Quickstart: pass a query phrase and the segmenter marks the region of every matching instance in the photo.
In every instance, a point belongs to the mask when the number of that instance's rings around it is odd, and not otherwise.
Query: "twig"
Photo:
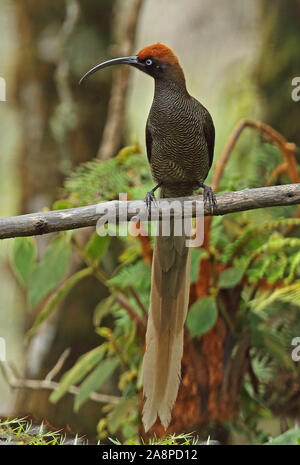
[[[146,331],[145,325],[132,307],[124,295],[120,294],[116,295],[116,299],[121,306],[122,307],[126,310],[131,320],[136,323],[137,330],[141,338],[141,340],[144,340],[145,334],[145,329]]]
[[[123,66],[115,70],[113,77],[113,81],[111,91],[111,95],[108,107],[108,115],[104,129],[101,142],[97,156],[99,159],[106,160],[114,156],[118,150],[120,145],[123,133],[124,118],[126,98],[129,81],[129,74],[130,70],[128,66]],[[133,49],[138,21],[139,15],[143,2],[143,0],[132,0],[132,5],[130,11],[129,9],[127,24],[125,28],[125,32],[124,37],[121,37],[121,44],[118,48],[118,52],[119,56],[127,56],[133,53]]]
[[[135,290],[133,286],[129,286],[129,289],[136,302],[141,310],[143,314],[145,321],[147,321],[148,315],[148,313],[145,306],[143,304]]]
[[[12,372],[8,370],[8,365],[4,364],[7,362],[0,362],[0,368],[9,386],[14,389],[20,389],[25,388],[35,390],[49,390],[54,391],[60,384],[51,380],[21,379],[16,378]],[[116,404],[120,402],[121,398],[116,396],[108,395],[100,393],[92,392],[89,396],[90,399],[96,402],[103,403],[111,403]],[[76,396],[79,392],[79,388],[75,386],[70,386],[67,391],[67,392]]]
[[[147,219],[147,210],[144,201],[111,201],[89,206],[29,214],[11,217],[0,218],[0,239],[24,236],[40,235],[59,231],[82,228],[89,226],[95,226],[98,220],[108,215],[110,219],[123,222],[136,218],[138,212],[143,219]],[[213,215],[222,215],[230,213],[274,206],[284,206],[300,204],[300,184],[290,184],[286,185],[258,188],[220,194],[217,195],[217,207]],[[157,219],[162,216],[168,215],[182,218],[184,202],[190,202],[191,210],[191,216],[196,217],[196,211],[197,201],[202,201],[202,195],[190,197],[170,199],[162,199],[157,201],[158,209],[153,209],[153,215],[151,219]],[[175,214],[168,204],[175,201],[178,207]],[[208,205],[204,205],[204,213],[207,217],[212,214]]]
[[[270,186],[271,185],[275,182],[279,175],[287,171],[287,163],[285,162],[283,162],[275,168],[269,177],[266,183],[266,186]]]
[[[45,379],[45,380],[50,381],[57,375],[62,368],[66,360],[70,354],[71,350],[70,348],[67,348],[61,355],[55,365],[46,376]]]
[[[280,133],[270,126],[264,123],[245,119],[240,121],[236,126],[228,140],[222,153],[219,158],[214,170],[211,186],[214,190],[218,189],[221,180],[223,176],[226,165],[239,137],[244,129],[247,127],[255,129],[269,142],[277,146],[281,152],[286,164],[287,171],[290,177],[292,183],[300,183],[300,177],[298,171],[295,155],[295,151],[296,147],[294,143],[289,143]]]

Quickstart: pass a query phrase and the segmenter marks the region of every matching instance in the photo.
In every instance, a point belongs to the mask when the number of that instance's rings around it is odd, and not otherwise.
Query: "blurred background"
[[[300,0],[254,0],[246,2],[235,0],[190,0],[184,4],[179,0],[43,0],[2,0],[0,4],[0,76],[6,80],[6,101],[0,101],[0,216],[10,216],[56,208],[64,208],[118,198],[118,192],[128,192],[131,198],[142,198],[151,182],[145,151],[144,130],[153,94],[153,81],[136,70],[112,68],[96,74],[79,88],[78,80],[90,67],[109,58],[132,54],[149,44],[161,42],[170,46],[178,56],[186,77],[189,92],[209,109],[216,127],[215,164],[235,126],[242,119],[266,122],[294,145],[293,158],[299,164],[300,133],[299,128],[300,104],[291,99],[292,79],[300,74]],[[45,420],[56,427],[65,427],[93,439],[111,436],[130,442],[143,435],[139,413],[141,402],[139,376],[150,281],[151,243],[139,238],[101,240],[88,228],[82,231],[0,242],[0,337],[5,338],[8,366],[0,375],[0,415],[29,416],[38,421]],[[291,358],[291,339],[300,335],[299,210],[295,207],[280,207],[217,218],[207,225],[208,242],[194,254],[192,269],[191,308],[185,345],[183,384],[169,432],[196,432],[203,441],[208,437],[227,443],[259,443],[297,426],[299,418],[299,367]],[[222,191],[297,182],[298,172],[291,178],[279,146],[259,131],[245,128],[233,152],[217,190]],[[49,399],[50,390],[9,388],[9,372],[19,379],[44,379],[62,354],[64,365],[52,378],[66,384]],[[88,399],[91,392],[113,396],[106,401]],[[75,397],[66,390],[72,385],[79,385],[79,394]],[[159,436],[163,432],[157,424],[153,430]],[[38,315],[44,315],[31,331]]]

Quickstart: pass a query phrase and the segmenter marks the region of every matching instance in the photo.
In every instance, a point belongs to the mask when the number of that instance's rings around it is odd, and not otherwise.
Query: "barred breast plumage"
[[[185,88],[176,84],[171,85],[162,80],[156,83],[153,103],[149,115],[146,127],[146,136],[149,160],[151,165],[152,175],[157,183],[162,183],[163,188],[162,197],[191,195],[197,185],[202,184],[206,178],[212,162],[211,140],[207,140],[207,130],[214,133],[213,125],[210,115],[204,106],[194,98],[189,95]]]

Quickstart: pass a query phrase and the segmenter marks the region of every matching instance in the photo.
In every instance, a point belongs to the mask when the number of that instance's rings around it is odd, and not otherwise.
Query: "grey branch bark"
[[[122,222],[131,220],[138,217],[142,220],[146,220],[147,212],[144,200],[136,201],[116,201],[104,202],[94,205],[69,209],[36,213],[11,217],[0,218],[0,239],[24,236],[40,235],[58,231],[82,228],[96,225],[97,221],[106,215],[110,218]],[[300,183],[278,186],[264,187],[220,194],[216,195],[217,201],[217,208],[213,214],[220,215],[236,212],[269,207],[276,206],[286,206],[300,204]],[[181,207],[185,201],[189,201],[191,206],[191,216],[196,217],[196,201],[202,201],[203,197],[201,195],[192,197],[157,200],[156,207],[152,208],[153,215],[151,219],[157,219],[157,211],[161,215],[167,214],[169,202],[177,201]],[[180,207],[175,214],[171,210],[171,216],[182,216],[182,211]],[[209,206],[204,205],[204,215],[211,215]]]
[[[20,389],[24,388],[34,390],[47,390],[54,391],[59,385],[59,383],[48,379],[39,380],[35,379],[19,379],[9,370],[5,363],[0,361],[0,368],[9,386],[14,389]],[[96,402],[103,403],[111,403],[116,404],[120,402],[121,398],[116,396],[104,394],[96,392],[91,392],[88,398]],[[76,386],[69,386],[67,392],[74,395],[78,394],[80,389]]]

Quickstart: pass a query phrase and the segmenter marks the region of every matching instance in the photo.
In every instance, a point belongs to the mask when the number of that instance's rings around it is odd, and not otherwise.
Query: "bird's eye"
[[[150,58],[148,58],[145,63],[146,63],[147,66],[151,66],[153,62],[152,61]]]

